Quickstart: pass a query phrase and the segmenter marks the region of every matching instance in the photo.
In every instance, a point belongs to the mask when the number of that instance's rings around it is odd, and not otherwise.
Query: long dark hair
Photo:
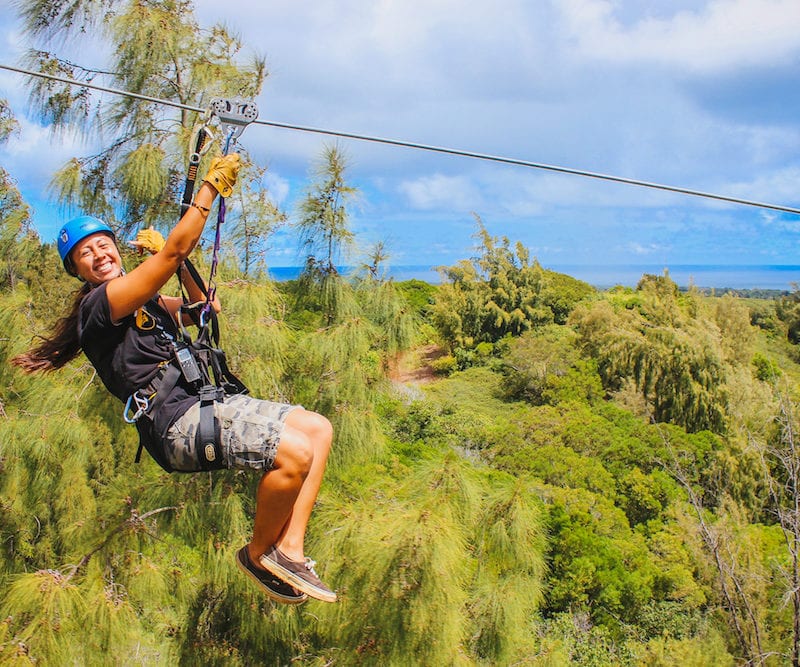
[[[88,283],[84,283],[76,293],[69,313],[55,322],[49,337],[42,337],[42,342],[26,352],[11,358],[11,363],[19,367],[27,373],[52,371],[60,368],[79,355],[81,348],[78,337],[77,327],[80,305],[83,299],[93,287]]]

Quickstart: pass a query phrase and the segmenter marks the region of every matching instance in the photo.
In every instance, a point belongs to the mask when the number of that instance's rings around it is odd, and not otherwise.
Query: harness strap
[[[192,203],[197,175],[199,165],[201,157],[211,144],[204,147],[207,138],[213,139],[213,136],[204,123],[197,131],[195,135],[196,139],[194,148],[189,160],[189,166],[186,177],[181,205],[181,216],[188,210]],[[187,258],[183,264],[190,274],[191,278],[200,289],[204,296],[208,296],[205,284],[191,261]],[[181,273],[179,269],[177,277],[182,292],[183,294],[183,285],[181,279]]]
[[[208,137],[212,137],[204,123],[197,131],[195,136],[196,140],[194,148],[189,159],[189,166],[185,183],[181,206],[181,214],[185,213],[191,205],[199,166],[201,158],[204,152],[204,145]]]
[[[218,420],[215,415],[214,406],[215,402],[224,401],[224,393],[222,388],[211,385],[206,385],[200,389],[199,423],[195,438],[197,458],[202,470],[209,470],[218,469],[224,466],[222,455],[221,436]]]
[[[172,391],[177,383],[181,375],[180,369],[175,364],[170,364],[165,368],[167,369],[162,376],[155,393],[155,397],[150,401],[149,410],[144,416],[152,421],[151,415],[156,413],[160,409],[167,397]],[[141,459],[142,450],[144,447],[144,439],[141,437],[134,462],[139,463]],[[149,393],[146,389],[141,391]],[[162,438],[166,434],[160,434]]]
[[[214,370],[215,378],[218,378],[219,384],[223,389],[225,394],[248,394],[249,390],[239,378],[232,373],[227,364],[226,356],[223,350],[212,347],[210,361]]]

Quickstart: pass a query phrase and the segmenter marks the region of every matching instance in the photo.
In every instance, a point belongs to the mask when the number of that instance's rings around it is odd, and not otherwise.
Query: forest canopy
[[[636,287],[603,290],[543,267],[523,244],[492,235],[477,214],[475,256],[440,269],[442,284],[392,281],[383,270],[389,252],[383,241],[355,256],[360,241],[349,223],[359,189],[349,178],[347,152],[339,145],[323,146],[298,209],[283,211],[261,185],[266,168],[247,160],[226,228],[218,277],[224,349],[235,372],[260,397],[302,404],[329,417],[336,431],[332,459],[310,527],[308,549],[340,596],[337,605],[279,606],[263,596],[235,568],[234,553],[247,540],[257,477],[233,471],[168,476],[150,458],[135,464],[136,434],[83,357],[56,373],[26,376],[8,361],[47,334],[79,285],[61,270],[56,249],[39,238],[11,173],[0,168],[0,659],[2,664],[606,665],[672,665],[798,664],[800,656],[799,470],[795,446],[800,355],[800,291],[769,299],[679,289],[668,275],[643,275]],[[257,94],[267,74],[264,59],[236,60],[243,46],[224,26],[199,27],[188,2],[28,3],[21,9],[32,41],[31,65],[70,76],[99,77],[132,91],[200,106],[214,95]],[[128,269],[141,260],[124,243],[140,224],[168,231],[176,216],[184,161],[196,118],[140,100],[95,103],[88,91],[40,82],[32,88],[32,109],[62,130],[103,124],[109,140],[98,154],[72,158],[53,178],[56,203],[108,219],[118,233]],[[275,282],[263,260],[272,234],[286,226],[297,232],[305,258],[298,280]],[[83,68],[57,54],[58,39],[79,38],[88,25],[101,25],[111,59],[104,71]],[[0,102],[0,142],[17,129],[13,114]],[[210,262],[208,243],[192,257],[201,270]]]

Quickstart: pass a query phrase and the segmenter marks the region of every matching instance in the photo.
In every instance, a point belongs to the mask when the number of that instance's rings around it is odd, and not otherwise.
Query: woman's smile
[[[72,253],[72,260],[78,275],[88,282],[94,284],[99,284],[119,276],[121,272],[121,259],[116,244],[110,236],[104,233],[98,233],[90,236],[78,243]]]

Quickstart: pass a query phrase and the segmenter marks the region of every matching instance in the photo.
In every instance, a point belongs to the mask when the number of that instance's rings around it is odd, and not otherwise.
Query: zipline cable
[[[458,149],[380,137],[266,120],[256,120],[252,123],[279,128],[407,148],[499,163],[579,176],[709,199],[800,215],[800,209],[792,207],[767,203],[691,189],[578,169]],[[58,76],[11,66],[0,63],[0,68],[15,72],[106,92],[202,114],[206,109],[140,94]]]

